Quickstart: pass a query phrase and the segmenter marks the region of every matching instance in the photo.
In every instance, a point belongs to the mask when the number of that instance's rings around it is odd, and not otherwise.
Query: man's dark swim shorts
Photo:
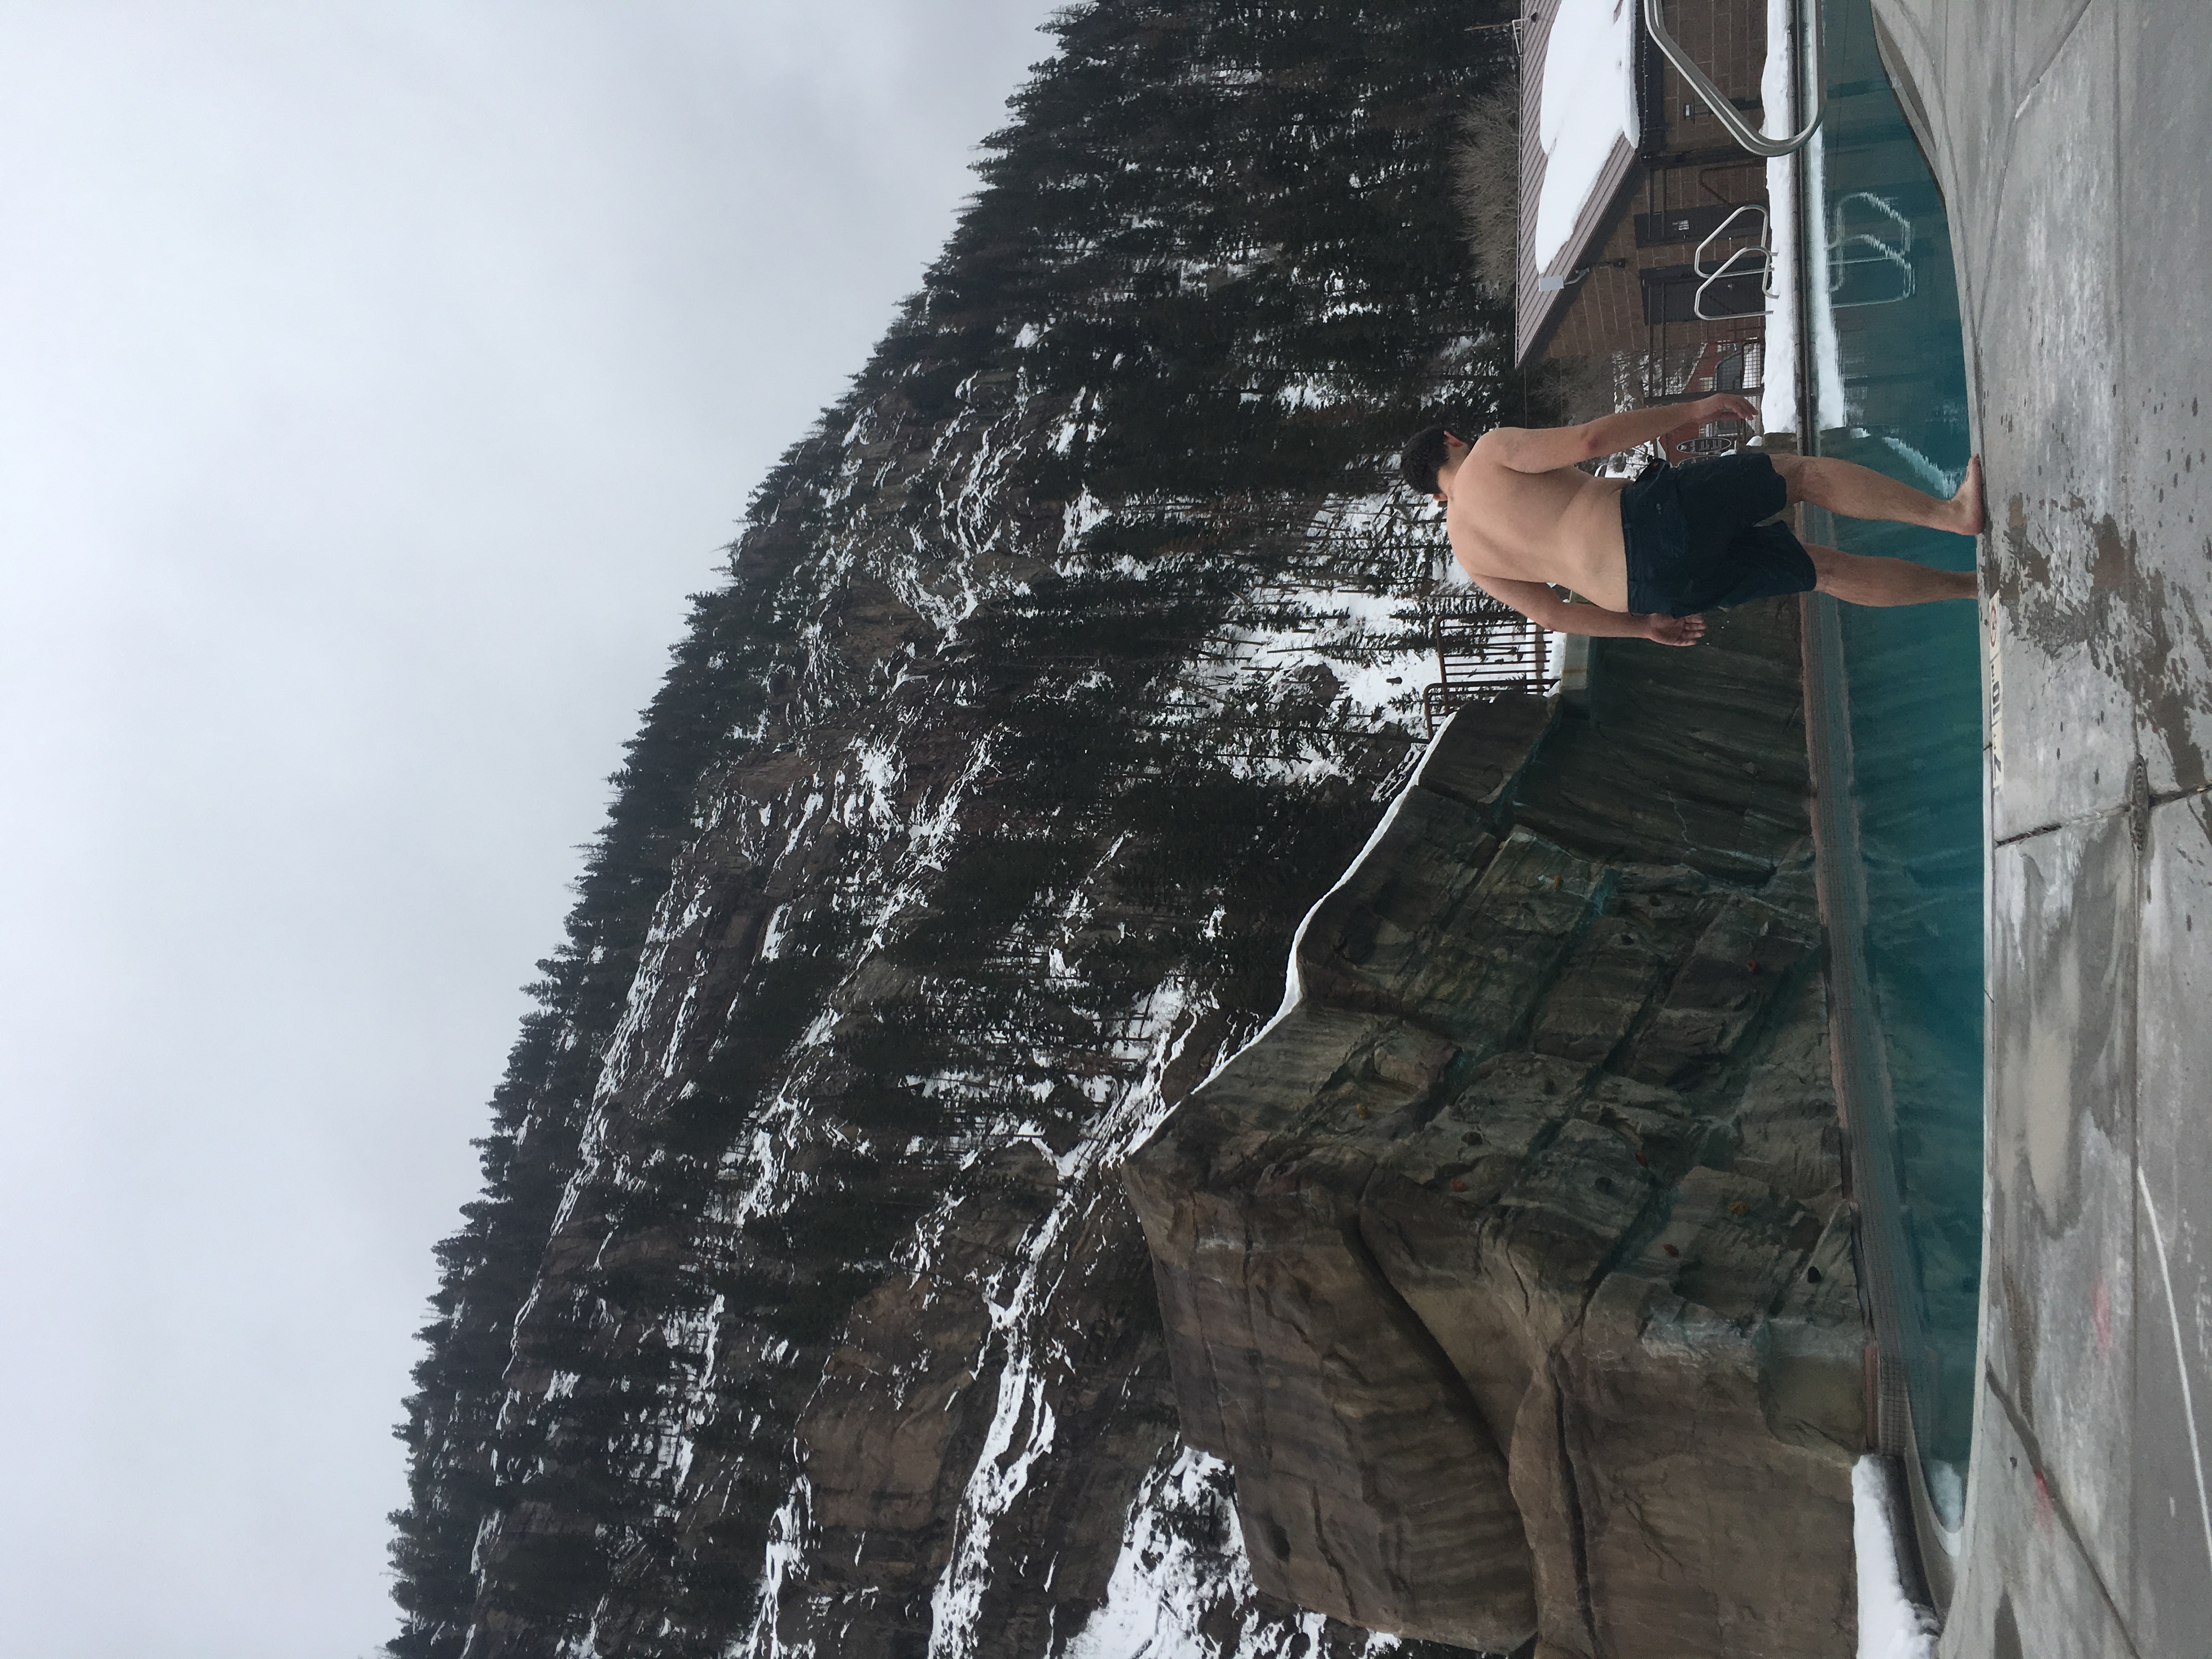
[[[1649,468],[1621,493],[1629,611],[1684,616],[1739,605],[1755,599],[1811,590],[1818,580],[1814,565],[1796,536],[1781,524],[1761,524],[1786,506],[1786,485],[1765,455],[1740,453],[1690,462],[1678,468],[1663,463]]]

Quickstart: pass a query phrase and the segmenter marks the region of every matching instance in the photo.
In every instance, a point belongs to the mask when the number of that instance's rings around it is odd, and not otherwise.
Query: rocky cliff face
[[[1598,641],[1588,707],[1559,712],[1533,698],[1461,713],[1358,862],[1310,918],[1294,952],[1292,999],[1262,1035],[1172,1114],[1125,1170],[1153,1253],[1185,1441],[1228,1463],[1254,1581],[1261,1590],[1358,1625],[1477,1648],[1578,1656],[1844,1655],[1853,1650],[1850,1463],[1863,1444],[1862,1332],[1843,1198],[1809,856],[1795,604],[1773,602],[1728,615],[1697,651]]]

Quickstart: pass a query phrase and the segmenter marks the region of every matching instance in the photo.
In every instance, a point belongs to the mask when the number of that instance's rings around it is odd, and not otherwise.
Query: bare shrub
[[[1459,137],[1453,152],[1455,197],[1479,277],[1499,297],[1510,296],[1516,286],[1519,222],[1520,82],[1516,73],[1498,76],[1474,98],[1459,121]]]

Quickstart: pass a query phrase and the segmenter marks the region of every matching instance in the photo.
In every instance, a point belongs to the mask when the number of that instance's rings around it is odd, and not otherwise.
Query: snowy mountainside
[[[725,587],[702,596],[638,738],[482,1142],[486,1188],[437,1253],[442,1273],[407,1422],[412,1501],[395,1516],[400,1659],[496,1656],[1345,1656],[1388,1644],[1257,1597],[1244,1571],[1223,1469],[1179,1446],[1144,1240],[1110,1174],[1115,1161],[1273,1010],[1291,928],[1360,845],[1415,753],[1435,530],[1388,482],[1390,453],[1425,417],[1498,404],[1503,320],[1463,267],[1444,180],[1453,117],[1496,64],[1456,4],[1077,5],[981,167],[984,185],[944,257],[853,387],[757,494]]]

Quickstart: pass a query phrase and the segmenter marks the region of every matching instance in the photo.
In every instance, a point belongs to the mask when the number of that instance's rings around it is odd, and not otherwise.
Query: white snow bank
[[[1891,1509],[1888,1482],[1880,1457],[1870,1455],[1859,1458],[1853,1469],[1854,1538],[1856,1569],[1859,1659],[1935,1659],[1938,1631],[1932,1614],[1906,1598],[1899,1565],[1898,1544]]]
[[[1800,233],[1795,157],[1770,158],[1765,166],[1769,211],[1770,267],[1760,412],[1762,428],[1768,432],[1796,432],[1798,427],[1798,327],[1796,272]],[[1801,0],[1767,0],[1767,46],[1760,91],[1765,112],[1763,133],[1769,137],[1786,137],[1794,133],[1797,106],[1792,22]]]
[[[1558,258],[1619,138],[1635,144],[1638,136],[1632,71],[1634,0],[1562,0],[1547,38],[1538,113],[1539,137],[1547,159],[1539,190],[1532,252],[1536,270],[1546,271]]]
[[[1812,356],[1810,398],[1814,429],[1831,432],[1849,425],[1838,332],[1832,295],[1830,250],[1822,204],[1828,200],[1825,166],[1826,123],[1806,146],[1806,190],[1802,209],[1808,217],[1802,246],[1807,266],[1803,285],[1810,313],[1805,319]]]
[[[1205,1454],[1184,1447],[1146,1480],[1132,1510],[1103,1601],[1076,1632],[1064,1650],[1064,1659],[1295,1659],[1321,1649],[1328,1622],[1320,1613],[1299,1612],[1282,1620],[1261,1614],[1232,1503],[1226,1465]],[[1400,1650],[1398,1638],[1371,1632],[1358,1652],[1373,1659]],[[1218,1625],[1234,1633],[1233,1644],[1206,1628]]]

